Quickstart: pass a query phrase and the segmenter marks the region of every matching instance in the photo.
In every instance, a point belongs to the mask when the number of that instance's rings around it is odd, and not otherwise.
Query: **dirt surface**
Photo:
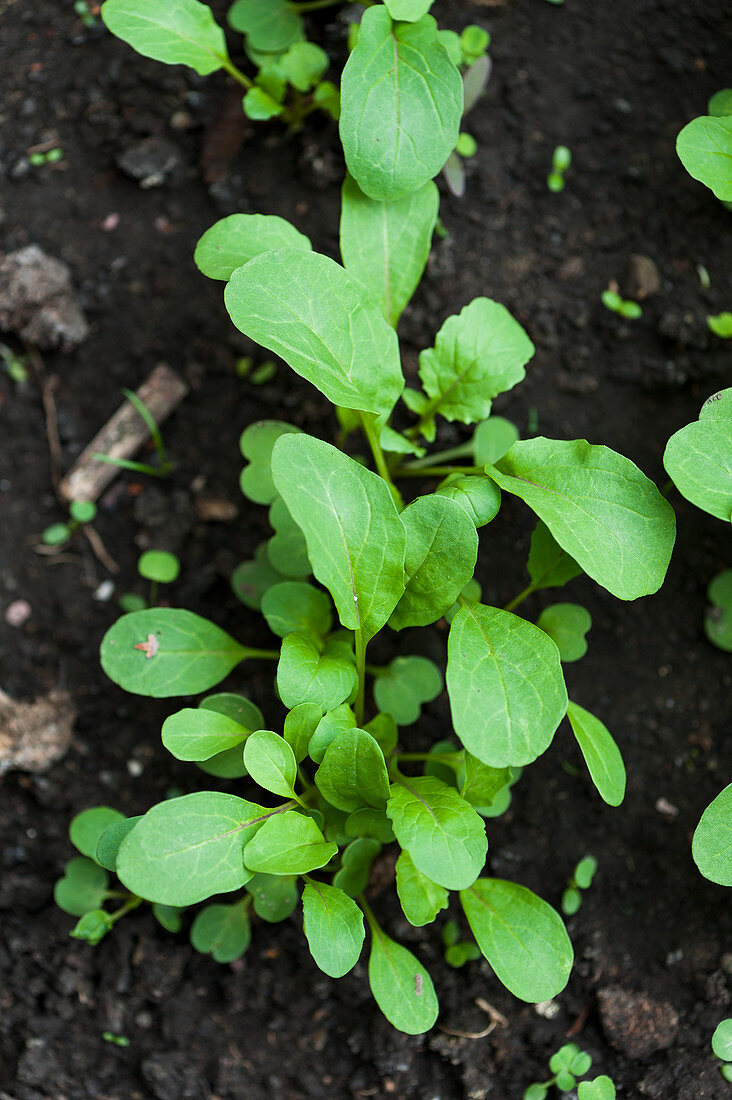
[[[571,1034],[616,1083],[619,1096],[703,1100],[730,1095],[710,1053],[711,1031],[729,1011],[729,895],[698,876],[689,843],[699,813],[729,778],[730,658],[704,641],[705,585],[730,562],[729,531],[672,495],[680,519],[677,550],[662,593],[626,606],[583,578],[572,583],[565,597],[585,604],[594,616],[588,657],[567,669],[570,695],[603,718],[621,745],[629,773],[625,806],[611,811],[594,793],[567,728],[518,785],[510,813],[488,825],[490,873],[523,882],[556,905],[577,858],[593,852],[600,867],[579,913],[567,922],[578,958],[566,993],[541,1011],[513,1000],[482,963],[452,972],[441,959],[439,925],[413,930],[384,892],[373,899],[392,934],[416,948],[436,979],[442,1014],[432,1034],[412,1039],[386,1024],[368,993],[364,962],[337,984],[318,973],[306,950],[298,919],[256,928],[253,946],[240,963],[222,968],[157,927],[148,912],[131,915],[96,949],[67,938],[73,920],[54,908],[51,888],[71,853],[66,826],[71,815],[97,802],[138,813],[171,790],[202,787],[203,775],[170,759],[159,744],[159,726],[172,705],[126,696],[104,678],[96,658],[101,635],[117,614],[117,594],[136,588],[135,561],[142,547],[169,548],[182,555],[183,573],[166,598],[211,617],[245,641],[267,644],[268,632],[230,593],[227,576],[266,534],[266,515],[238,496],[238,433],[251,420],[274,415],[327,435],[323,401],[282,366],[263,386],[236,376],[235,359],[252,350],[224,315],[219,286],[200,277],[191,260],[195,238],[217,217],[236,210],[276,213],[294,220],[320,250],[335,254],[341,162],[334,130],[320,121],[295,137],[242,123],[223,76],[204,79],[141,59],[99,27],[85,30],[68,2],[5,0],[0,5],[2,252],[34,244],[70,265],[91,333],[74,352],[47,352],[23,385],[0,372],[2,563],[2,688],[24,700],[68,690],[79,713],[72,748],[45,774],[10,773],[1,780],[0,1091],[4,1100],[224,1100],[315,1097],[519,1098],[529,1082],[547,1078],[546,1060]],[[400,327],[407,373],[444,318],[480,293],[503,301],[527,328],[538,349],[523,386],[496,404],[524,430],[535,412],[541,433],[610,444],[663,484],[663,444],[730,375],[730,351],[706,330],[705,314],[729,308],[730,215],[680,168],[674,135],[729,78],[723,0],[699,0],[681,13],[667,0],[616,0],[615,4],[438,3],[433,10],[445,27],[477,21],[492,32],[493,77],[468,124],[480,143],[463,201],[445,197],[440,214],[449,236],[436,242],[425,280]],[[193,391],[163,431],[177,470],[167,483],[123,474],[104,495],[96,528],[120,570],[111,577],[81,536],[53,557],[37,553],[40,531],[63,516],[54,496],[41,389],[55,401],[64,471],[119,403],[121,386],[137,386],[160,359],[181,371]],[[507,501],[498,520],[483,532],[479,572],[487,602],[504,603],[522,587],[531,520],[518,501]],[[624,279],[633,253],[653,259],[661,279],[639,322],[624,323],[600,305],[601,290]],[[226,684],[253,697],[273,724],[282,716],[263,667],[243,666]],[[552,148],[569,144],[574,158],[564,193],[553,196],[544,186]],[[239,511],[226,523],[200,519],[205,497],[224,498]],[[315,32],[334,53],[343,52],[343,26],[320,14]],[[57,165],[29,167],[28,150],[46,142],[65,150]],[[439,736],[449,713],[445,697],[428,706],[426,721]],[[481,997],[506,1018],[488,1036],[474,1038],[489,1023]],[[126,1049],[103,1041],[104,1030],[129,1037]],[[110,578],[117,590],[106,603],[99,585]],[[696,265],[707,268],[711,288],[703,291]],[[552,593],[526,609],[538,615]]]

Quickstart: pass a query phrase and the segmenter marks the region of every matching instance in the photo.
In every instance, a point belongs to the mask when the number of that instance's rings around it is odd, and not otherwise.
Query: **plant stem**
[[[247,647],[242,647],[244,654],[242,659],[255,658],[273,660],[279,660],[280,652],[276,650],[269,650]]]
[[[365,657],[367,643],[363,643],[363,637],[360,625],[355,631],[355,644],[356,666],[358,678],[358,685],[354,711],[357,725],[361,727],[363,722],[365,705],[365,689],[366,667]]]
[[[381,929],[370,907],[363,894],[360,894],[356,899],[363,911],[369,925],[372,935],[376,935],[381,934]]]
[[[410,462],[403,467],[405,469],[415,470],[425,468],[458,458],[469,457],[473,455],[473,445],[471,440],[460,445],[431,454]]]
[[[394,473],[394,477],[444,477],[452,474],[471,475],[483,475],[485,472],[483,467],[479,466],[434,466],[426,468],[416,468],[411,464],[397,468]]]
[[[229,75],[242,86],[248,90],[254,87],[254,82],[232,63],[228,57],[217,54],[221,62],[222,66]]]
[[[537,589],[534,582],[532,582],[507,604],[503,608],[504,611],[512,611]]]
[[[117,910],[113,913],[108,915],[108,919],[110,923],[114,923],[120,919],[129,912],[140,905],[142,901],[142,898],[135,895],[130,895],[125,903]]]
[[[388,674],[389,670],[389,666],[381,666],[370,664],[366,664],[365,669],[366,673],[371,676],[377,678]]]
[[[359,415],[364,433],[370,446],[377,469],[380,475],[386,482],[392,494],[395,503],[398,510],[403,511],[404,503],[400,493],[393,481],[379,440],[375,430],[373,414],[366,413],[359,411]]]
[[[314,11],[337,5],[341,0],[303,0],[303,3],[299,0],[295,0],[297,13],[299,14]]]

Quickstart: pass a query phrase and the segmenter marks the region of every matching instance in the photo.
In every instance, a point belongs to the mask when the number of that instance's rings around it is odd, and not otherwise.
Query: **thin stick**
[[[34,346],[26,344],[26,351],[40,388],[45,418],[46,433],[49,451],[51,481],[57,496],[61,479],[61,449],[57,423],[57,410],[53,391],[58,380],[53,375],[50,379],[45,372],[45,368],[41,355]]]
[[[84,450],[68,474],[63,478],[58,487],[59,495],[67,502],[74,500],[95,501],[119,472],[118,467],[95,459],[93,455],[98,452],[127,461],[151,436],[148,426],[130,401],[126,400]],[[153,371],[135,394],[145,405],[157,424],[162,423],[188,393],[188,385],[169,367],[161,362]]]

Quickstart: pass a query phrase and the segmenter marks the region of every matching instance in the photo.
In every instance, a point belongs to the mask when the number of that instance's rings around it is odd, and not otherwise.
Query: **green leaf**
[[[297,705],[291,709],[285,719],[283,734],[285,739],[291,747],[297,762],[301,762],[308,754],[308,748],[311,740],[323,716],[322,709],[315,703],[304,703]]]
[[[475,463],[480,466],[492,465],[501,459],[519,438],[519,431],[512,422],[500,416],[492,416],[477,425],[473,438],[473,451]]]
[[[585,890],[591,886],[594,876],[598,866],[598,862],[596,858],[592,856],[587,856],[578,862],[573,875],[575,881],[578,887]]]
[[[262,543],[256,549],[254,559],[250,561],[244,561],[237,566],[231,576],[231,586],[234,593],[246,606],[256,610],[261,609],[261,601],[268,588],[286,579],[270,562],[268,552],[268,543]]]
[[[130,693],[160,698],[204,692],[219,682],[246,656],[245,648],[208,620],[186,610],[166,608],[151,608],[121,616],[106,633],[101,643],[100,656],[102,667],[109,678]]]
[[[486,878],[479,880],[460,894],[460,900],[478,946],[502,983],[518,998],[533,1003],[549,1000],[561,991],[567,983],[573,960],[572,946],[562,920],[552,907],[525,887],[503,880]]]
[[[284,578],[300,578],[309,576],[311,572],[306,543],[301,529],[292,516],[283,499],[278,496],[273,503],[269,512],[269,521],[275,533],[267,544],[267,553],[271,564]]]
[[[711,189],[715,196],[722,201],[732,201],[732,117],[717,117],[703,116],[694,119],[685,126],[678,135],[676,145],[677,154],[690,175]]]
[[[493,397],[512,388],[525,377],[525,365],[534,354],[534,346],[523,329],[504,306],[488,298],[478,297],[458,314],[447,319],[438,333],[434,347],[423,351],[419,358],[419,374],[433,410],[450,421],[458,420],[468,424],[488,418]]]
[[[594,783],[603,800],[610,805],[617,806],[621,804],[625,795],[626,775],[622,755],[610,733],[601,721],[588,711],[571,701],[566,711],[574,734]]]
[[[406,536],[390,492],[384,480],[327,443],[309,436],[282,437],[274,447],[272,466],[275,483],[292,515],[304,532],[314,575],[331,593],[343,626],[361,632],[364,645],[385,624],[404,590],[404,555]],[[298,477],[293,479],[292,470],[298,470]]]
[[[418,870],[434,882],[449,889],[463,889],[474,882],[484,865],[488,845],[483,821],[474,809],[452,788],[432,776],[406,778],[392,785],[387,811],[400,846],[407,851]]]
[[[69,834],[72,844],[84,855],[96,862],[96,853],[99,840],[106,829],[113,825],[124,821],[126,817],[118,811],[108,806],[98,806],[83,811],[75,816],[72,820],[69,827]]]
[[[104,909],[95,909],[85,913],[71,932],[69,936],[88,942],[93,945],[97,945],[111,929],[113,925],[109,914]]]
[[[548,1094],[548,1088],[544,1085],[540,1083],[532,1083],[525,1091],[523,1095],[523,1100],[545,1100]]]
[[[322,255],[297,248],[262,253],[234,272],[225,290],[225,303],[234,324],[251,339],[283,358],[294,371],[312,383],[334,404],[377,413],[390,412],[404,387],[396,335],[383,317],[378,302],[365,292],[361,283],[339,265]]]
[[[222,692],[204,698],[199,704],[199,708],[211,710],[232,720],[244,728],[249,733],[265,726],[264,718],[260,710],[251,701],[236,693]],[[241,747],[237,745],[232,748],[216,754],[208,759],[198,762],[198,767],[208,774],[222,778],[238,778],[246,775]]]
[[[578,1086],[578,1100],[615,1100],[616,1096],[616,1088],[610,1077],[606,1075],[602,1075],[591,1081],[580,1082]]]
[[[547,749],[566,711],[567,697],[558,649],[552,640],[536,626],[508,612],[478,604],[463,607],[453,619],[450,627],[446,680],[455,730],[466,749],[484,763],[496,767],[530,764]]]
[[[162,743],[175,758],[185,761],[205,761],[217,754],[243,744],[249,733],[247,729],[223,714],[204,708],[186,708],[166,718],[161,733]]]
[[[350,814],[345,823],[345,834],[350,837],[372,839],[376,841],[381,845],[390,843],[395,839],[391,824],[383,811],[367,807],[362,807]]]
[[[430,9],[434,0],[385,0],[385,5],[389,13],[393,20],[400,20],[414,22],[422,18]]]
[[[432,494],[418,498],[403,511],[400,517],[406,532],[406,545],[404,567],[407,577],[406,588],[389,620],[390,625],[397,630],[410,626],[425,626],[439,619],[455,602],[464,585],[472,578],[477,558],[478,540],[473,520],[459,504],[445,496]]]
[[[712,333],[722,339],[728,339],[732,338],[732,312],[728,311],[723,311],[715,315],[707,315],[707,325]]]
[[[492,520],[497,514],[500,508],[501,495],[498,487],[489,477],[482,475],[464,475],[454,474],[448,476],[440,485],[436,491],[437,495],[452,499],[464,510],[476,528],[483,526]]]
[[[718,393],[703,406],[698,420],[683,427],[669,439],[664,455],[664,466],[682,495],[693,504],[717,518],[728,521],[732,518],[732,388]]]
[[[732,1018],[728,1018],[720,1022],[713,1034],[712,1039],[712,1049],[715,1055],[725,1061],[732,1061]]]
[[[272,479],[271,468],[272,450],[277,439],[286,434],[299,434],[302,430],[286,422],[274,420],[262,420],[249,425],[241,435],[239,444],[242,455],[250,461],[240,474],[240,489],[249,499],[260,504],[272,504],[278,495]]]
[[[327,712],[320,720],[308,744],[308,753],[311,759],[317,764],[321,763],[327,749],[337,736],[342,732],[356,727],[356,720],[352,708],[344,703]]]
[[[412,925],[420,927],[432,923],[439,912],[448,906],[449,898],[448,891],[443,887],[433,882],[419,871],[406,851],[402,851],[397,859],[396,868],[396,888],[403,911],[407,919]]]
[[[244,747],[244,764],[249,774],[255,783],[274,794],[287,798],[294,797],[294,787],[297,776],[297,764],[292,748],[284,738],[270,730],[258,730],[250,735]]]
[[[432,181],[400,198],[389,201],[376,201],[365,195],[351,177],[347,176],[343,186],[340,228],[340,248],[345,268],[361,281],[379,303],[386,321],[395,328],[403,311],[419,284],[428,259],[439,205],[439,192]]]
[[[707,598],[712,606],[706,611],[704,626],[707,638],[717,647],[728,652],[732,652],[732,569],[722,572],[713,578],[707,589]]]
[[[369,962],[369,982],[374,997],[380,1009],[389,1022],[400,1031],[415,1035],[429,1031],[437,1019],[439,1008],[433,984],[428,972],[411,952],[385,935],[379,927],[372,925],[371,948]]]
[[[262,611],[272,632],[283,638],[293,631],[323,637],[332,629],[332,611],[331,602],[327,594],[304,582],[284,582],[269,589],[265,594],[262,601]]]
[[[141,577],[160,583],[170,583],[176,580],[180,572],[180,560],[174,555],[165,551],[151,551],[144,552],[139,559],[137,568]]]
[[[106,828],[99,837],[94,858],[98,864],[110,871],[115,871],[119,848],[122,841],[141,819],[140,815],[129,818],[124,818],[117,820]]]
[[[331,710],[352,696],[357,687],[358,680],[352,651],[349,644],[339,639],[332,639],[322,647],[309,635],[294,632],[284,637],[277,672],[277,687],[281,698],[286,707],[292,707],[305,702],[315,703],[324,711]]]
[[[509,783],[511,779],[511,771],[509,767],[496,768],[482,763],[470,753],[465,752],[465,776],[460,791],[461,797],[477,808],[490,807],[496,797]]]
[[[156,919],[165,930],[171,933],[175,934],[182,930],[182,916],[185,910],[174,906],[168,906],[155,903],[152,906],[152,912]]]
[[[227,21],[232,28],[246,36],[247,44],[251,49],[267,53],[278,53],[288,49],[290,45],[304,37],[304,29],[302,19],[294,5],[285,0],[235,0],[227,13]]]
[[[334,978],[342,977],[354,967],[360,956],[365,936],[362,913],[357,904],[340,889],[318,882],[308,882],[303,892],[303,923],[304,931],[312,957],[323,972]]]
[[[338,851],[338,845],[326,841],[321,831],[311,817],[292,810],[288,810],[268,819],[247,846],[244,855],[246,866],[250,871],[281,875],[301,875],[325,865]]]
[[[718,117],[723,117],[732,115],[732,89],[728,88],[719,91],[713,95],[708,102],[708,115]]]
[[[373,839],[365,837],[358,837],[351,842],[342,853],[340,870],[334,876],[333,885],[352,897],[358,896],[365,890],[373,861],[381,849],[381,844]]]
[[[382,809],[389,796],[389,778],[383,754],[377,742],[363,729],[353,728],[344,730],[337,735],[327,748],[315,776],[315,782],[323,797],[336,808],[349,812],[366,805]]]
[[[308,92],[314,87],[329,68],[330,60],[327,54],[322,48],[311,42],[303,41],[293,44],[279,60],[279,65],[291,85],[300,92]]]
[[[209,6],[196,0],[107,0],[101,6],[101,17],[108,29],[144,56],[169,64],[186,64],[202,76],[220,69],[228,57],[224,33],[215,21]]]
[[[481,954],[480,950],[474,942],[466,941],[449,946],[445,953],[445,960],[450,967],[460,968],[470,961],[474,961],[481,958]]]
[[[549,606],[541,614],[536,624],[549,635],[558,647],[562,662],[569,663],[581,659],[587,652],[586,634],[592,626],[591,614],[583,606],[571,603],[560,603]]]
[[[253,876],[245,885],[245,889],[252,897],[255,911],[260,918],[270,923],[276,923],[285,920],[294,912],[299,900],[299,891],[297,885],[297,876],[286,876],[261,873]]]
[[[188,906],[219,893],[224,893],[241,887],[251,876],[242,861],[242,852],[273,811],[235,796],[217,792],[198,792],[170,799],[151,808],[121,843],[117,860],[117,876],[130,891],[150,901],[173,906]]]
[[[196,915],[190,930],[190,940],[193,947],[199,952],[211,955],[216,962],[224,964],[233,962],[245,953],[251,941],[251,928],[246,905],[241,901],[232,904],[220,904],[208,905]]]
[[[630,600],[656,591],[664,579],[675,537],[675,519],[673,509],[658,490],[630,460],[603,446],[593,446],[583,440],[559,441],[538,437],[517,442],[499,464],[487,471],[503,489],[523,499],[545,523],[556,540],[592,578],[619,598]]]
[[[692,846],[693,857],[702,875],[711,881],[726,886],[732,886],[732,783],[720,793],[704,811],[694,834]]]
[[[398,730],[397,725],[392,715],[388,713],[378,713],[364,727],[379,744],[385,756],[392,752],[395,748],[398,740]]]
[[[243,98],[242,104],[244,112],[248,118],[254,121],[266,121],[283,113],[284,109],[283,105],[266,92],[263,88],[256,86],[247,91]]]
[[[557,543],[549,529],[543,521],[539,520],[532,534],[527,567],[534,589],[541,589],[553,587],[561,587],[582,573],[582,569],[572,557]]]
[[[109,877],[105,869],[86,857],[76,857],[66,864],[63,877],[56,882],[54,889],[54,899],[57,906],[70,915],[79,917],[91,910],[96,910],[102,906],[109,883]]]
[[[421,712],[422,705],[435,699],[443,689],[442,675],[436,665],[426,658],[418,656],[396,657],[390,664],[386,673],[377,677],[374,683],[374,699],[380,710],[389,713],[398,725],[410,725],[417,721]]]
[[[380,5],[368,9],[362,17],[358,40],[342,74],[340,134],[348,169],[363,191],[374,200],[391,200],[415,191],[439,172],[457,141],[464,101],[461,76],[437,36],[437,26],[432,16],[425,16],[416,23],[393,24],[386,9]]]

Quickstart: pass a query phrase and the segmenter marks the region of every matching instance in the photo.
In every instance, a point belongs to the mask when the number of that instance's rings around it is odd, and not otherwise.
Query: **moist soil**
[[[333,124],[314,119],[298,134],[245,122],[223,76],[204,78],[140,58],[101,27],[85,28],[68,2],[4,0],[2,15],[2,250],[34,243],[69,264],[91,331],[70,353],[45,352],[21,385],[0,372],[3,608],[26,599],[31,614],[20,627],[2,623],[2,687],[20,700],[66,689],[79,712],[72,745],[62,760],[42,774],[11,772],[1,780],[0,1091],[4,1100],[358,1097],[519,1098],[531,1080],[546,1080],[548,1057],[570,1036],[593,1055],[593,1072],[610,1074],[621,1097],[721,1098],[730,1093],[711,1054],[710,1034],[729,1010],[729,898],[700,876],[691,860],[690,838],[701,811],[729,779],[730,657],[709,645],[703,633],[706,585],[730,560],[729,530],[671,494],[680,521],[676,554],[660,594],[624,605],[584,578],[525,607],[531,617],[557,598],[585,603],[593,617],[589,654],[566,669],[571,697],[601,716],[623,747],[629,787],[623,808],[611,810],[595,794],[567,728],[517,786],[509,813],[488,823],[490,874],[520,881],[556,905],[577,859],[592,852],[600,867],[578,913],[567,921],[577,958],[569,985],[555,1003],[534,1008],[514,1000],[481,962],[453,971],[443,961],[439,925],[413,930],[401,917],[389,890],[374,890],[372,902],[392,934],[415,949],[436,978],[442,1014],[430,1035],[405,1037],[388,1026],[368,994],[365,959],[339,983],[325,978],[311,963],[297,915],[278,925],[257,924],[251,949],[236,965],[219,966],[138,910],[95,949],[68,937],[74,920],[53,907],[52,888],[72,852],[66,829],[71,815],[100,802],[137,814],[170,792],[203,788],[203,774],[168,757],[157,733],[172,704],[128,696],[107,681],[97,662],[100,637],[118,614],[118,594],[141,589],[134,563],[144,547],[178,552],[183,571],[164,599],[207,615],[250,644],[269,644],[267,628],[232,595],[227,577],[267,534],[266,513],[238,495],[238,433],[256,418],[281,417],[328,438],[336,429],[320,396],[281,365],[260,385],[234,369],[240,355],[264,356],[233,329],[221,304],[221,285],[204,280],[192,263],[194,241],[216,218],[235,211],[276,213],[293,220],[323,252],[336,255],[341,158]],[[495,404],[525,431],[605,443],[628,455],[661,485],[663,444],[730,376],[729,350],[706,328],[705,315],[729,308],[729,213],[680,168],[674,136],[730,78],[723,26],[731,10],[719,0],[699,0],[680,11],[666,0],[556,5],[534,0],[446,3],[433,8],[444,27],[479,22],[492,33],[493,76],[467,127],[479,141],[463,198],[442,197],[443,238],[436,240],[426,275],[400,326],[407,377],[443,320],[481,293],[504,302],[537,344],[525,383]],[[64,471],[119,404],[121,386],[136,387],[160,360],[180,371],[192,390],[163,430],[176,473],[165,482],[123,473],[103,496],[95,528],[120,570],[112,575],[81,536],[52,556],[39,553],[40,532],[64,515],[54,495],[42,390],[53,398]],[[523,587],[531,519],[518,501],[507,500],[498,519],[483,531],[478,573],[487,603],[504,604]],[[599,303],[611,279],[628,291],[627,268],[633,254],[653,259],[661,277],[638,322],[623,322]],[[275,729],[283,714],[271,691],[271,668],[252,664],[237,669],[223,686],[250,695]],[[144,189],[117,162],[144,141],[166,168],[161,185]],[[573,151],[565,192],[551,195],[544,184],[553,148],[561,142]],[[321,12],[311,33],[342,59],[345,22]],[[449,727],[445,696],[426,707],[423,729],[435,740]],[[27,150],[45,142],[64,148],[58,164],[31,168]],[[436,628],[421,645],[441,654],[446,633]],[[462,438],[460,428],[443,426],[446,447]],[[105,1030],[130,1039],[124,1048],[103,1040]],[[414,727],[404,737],[413,746],[424,736]]]

